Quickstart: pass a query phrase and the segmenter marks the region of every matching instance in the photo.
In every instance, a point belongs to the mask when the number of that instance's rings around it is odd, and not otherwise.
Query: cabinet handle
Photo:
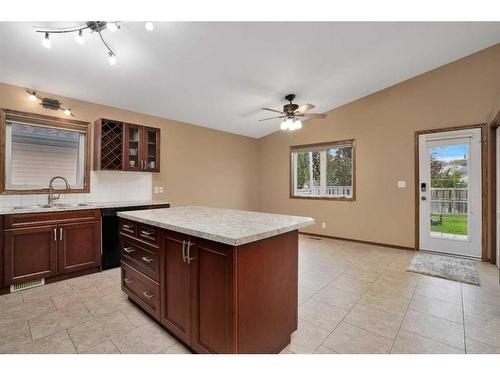
[[[129,253],[129,254],[135,252],[135,249],[131,247],[125,247],[123,248],[124,252]]]
[[[143,292],[144,297],[149,298],[147,299],[152,299],[154,296],[154,294],[150,292]]]
[[[127,284],[132,284],[134,281],[130,279],[124,278],[124,282]]]
[[[148,263],[151,263],[153,260],[153,258],[149,257],[142,257],[142,260]]]
[[[182,252],[183,262],[186,263],[186,259],[185,250],[186,241],[183,240],[182,243]]]
[[[63,229],[61,226],[60,230],[60,234],[59,238],[62,242],[63,236]]]
[[[132,225],[127,224],[123,224],[122,227],[127,229],[131,229],[132,227]]]
[[[194,245],[194,243],[191,243],[189,240],[187,243],[187,254],[186,259],[188,264],[190,264],[192,260],[196,259],[193,257],[192,259],[190,256],[190,250],[192,245]]]
[[[141,230],[141,234],[146,236],[150,236],[155,232],[149,231]]]
[[[55,228],[53,229],[54,235],[54,241],[57,241],[57,229]]]

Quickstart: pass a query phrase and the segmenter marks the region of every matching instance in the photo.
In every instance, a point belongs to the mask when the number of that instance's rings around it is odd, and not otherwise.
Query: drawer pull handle
[[[130,229],[134,226],[127,224],[123,224],[123,228]]]
[[[147,299],[152,299],[154,296],[154,294],[150,292],[143,292],[144,297],[149,298]]]
[[[154,232],[151,231],[141,230],[141,234],[147,236],[152,236]]]
[[[130,254],[131,253],[135,252],[135,249],[131,247],[124,247],[124,249],[123,249],[125,252]]]
[[[149,257],[142,257],[142,260],[148,263],[151,263],[153,260],[153,258]]]
[[[132,284],[134,281],[130,279],[124,278],[124,282],[127,284]]]

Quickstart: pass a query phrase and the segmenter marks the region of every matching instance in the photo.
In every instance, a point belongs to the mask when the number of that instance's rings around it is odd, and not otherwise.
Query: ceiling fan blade
[[[308,104],[305,104],[296,109],[295,112],[300,113],[302,113],[312,109],[316,107],[315,106],[311,104],[307,103]]]
[[[273,119],[284,118],[288,116],[284,116],[284,115],[282,116],[271,117],[269,118],[261,119],[258,121],[265,121]]]
[[[327,114],[321,113],[303,113],[301,115],[307,118],[314,118],[323,119],[327,117]]]
[[[273,109],[265,107],[260,109],[270,111],[278,113],[283,114],[283,112],[278,110]]]

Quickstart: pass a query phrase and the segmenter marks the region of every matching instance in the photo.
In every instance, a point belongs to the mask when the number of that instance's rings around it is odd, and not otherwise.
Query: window
[[[354,140],[291,147],[291,198],[330,199],[353,200],[355,196],[354,187],[354,168],[355,164],[354,149]]]
[[[1,190],[6,192],[29,193],[46,193],[50,179],[55,176],[61,176],[67,179],[71,187],[71,192],[88,192],[89,171],[88,158],[89,125],[83,122],[11,111],[3,111],[1,127],[2,135],[5,135],[5,142],[2,146],[3,166],[3,180],[0,184]],[[55,188],[65,188],[64,182],[57,180],[53,182]]]

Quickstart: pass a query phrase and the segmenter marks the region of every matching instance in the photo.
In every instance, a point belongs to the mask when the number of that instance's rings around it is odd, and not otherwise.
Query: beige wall
[[[475,54],[330,111],[327,120],[309,120],[300,131],[293,133],[276,132],[260,140],[261,183],[260,200],[260,209],[264,211],[312,216],[317,224],[305,230],[313,233],[410,247],[414,247],[414,132],[418,130],[483,123],[488,121],[497,96],[500,92],[500,44]],[[349,139],[356,139],[356,202],[320,201],[289,199],[289,146],[294,145]],[[406,180],[407,189],[397,189],[398,180]],[[327,223],[327,229],[320,228],[322,221]]]
[[[92,122],[101,117],[151,125],[162,129],[161,174],[154,174],[153,186],[164,186],[166,192],[153,197],[169,200],[175,205],[196,204],[312,216],[318,224],[306,230],[314,233],[409,247],[414,247],[414,131],[419,130],[482,123],[489,121],[500,97],[500,44],[331,111],[326,121],[313,120],[306,122],[302,130],[294,133],[277,132],[257,140],[160,118],[91,103],[50,95],[63,101],[80,119]],[[289,199],[289,146],[294,145],[348,139],[356,139],[356,171],[357,189],[355,202],[319,201]],[[0,84],[0,107],[47,114],[54,114],[29,101],[23,88]],[[396,185],[399,180],[407,181],[407,189],[398,189]],[[327,222],[327,229],[321,229],[321,222]]]
[[[71,108],[79,120],[92,122],[98,118],[103,117],[161,128],[161,173],[153,173],[153,186],[162,186],[166,189],[163,194],[153,194],[153,198],[171,201],[174,206],[193,204],[243,209],[256,209],[258,202],[258,192],[255,187],[259,172],[256,154],[258,150],[258,141],[252,138],[235,135],[210,129],[110,107],[63,97],[53,94],[46,94],[47,96],[61,100],[65,106]],[[43,108],[29,100],[24,88],[0,83],[0,108],[4,108],[64,117],[64,115]]]

